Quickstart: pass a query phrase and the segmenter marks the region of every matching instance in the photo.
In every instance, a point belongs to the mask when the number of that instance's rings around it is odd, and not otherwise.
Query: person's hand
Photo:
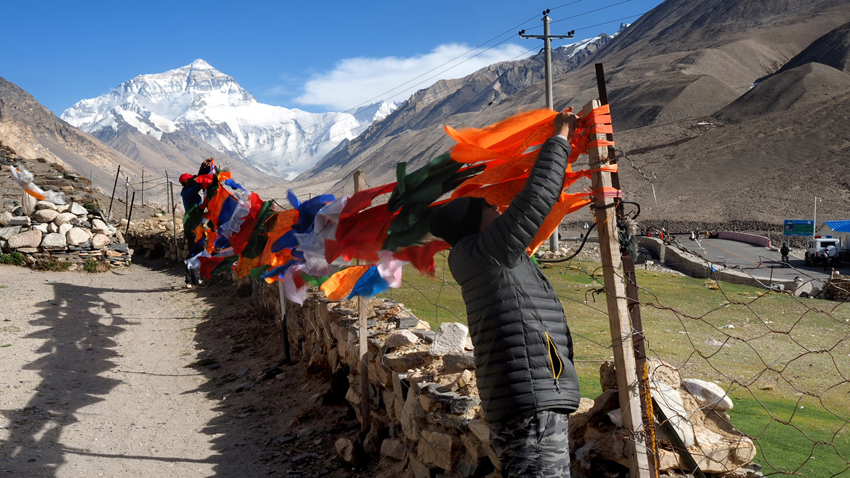
[[[553,121],[555,135],[562,135],[570,140],[574,134],[577,120],[577,116],[573,114],[571,108],[566,111],[557,114]]]

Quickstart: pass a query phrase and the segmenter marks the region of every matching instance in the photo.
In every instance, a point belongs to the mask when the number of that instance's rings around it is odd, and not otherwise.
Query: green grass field
[[[754,439],[758,447],[756,462],[763,466],[765,474],[794,472],[814,478],[837,476],[850,477],[850,304],[794,297],[757,288],[696,279],[675,274],[643,270],[638,266],[637,274],[643,322],[649,356],[667,361],[680,369],[682,377],[713,381],[729,391],[735,406],[730,412],[733,425]],[[584,397],[595,398],[601,392],[598,376],[599,364],[613,356],[600,264],[574,261],[569,263],[544,265],[544,271],[560,297],[574,338],[574,355]],[[435,330],[443,322],[466,322],[464,305],[458,288],[447,269],[444,255],[437,255],[436,279],[420,275],[413,269],[406,270],[405,285],[385,295],[409,307],[420,319],[428,321]]]

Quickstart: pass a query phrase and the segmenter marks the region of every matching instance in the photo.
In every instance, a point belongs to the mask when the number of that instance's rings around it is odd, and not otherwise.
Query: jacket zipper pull
[[[559,383],[559,382],[556,378],[555,383],[556,390],[560,395],[561,391],[560,386]]]

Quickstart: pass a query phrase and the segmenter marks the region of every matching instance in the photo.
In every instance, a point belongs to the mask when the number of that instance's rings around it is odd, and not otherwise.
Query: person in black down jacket
[[[474,350],[477,382],[485,418],[491,426],[491,444],[499,458],[503,477],[569,477],[568,414],[576,410],[580,400],[578,379],[573,363],[572,339],[560,301],[551,284],[527,254],[526,250],[561,193],[567,161],[571,151],[569,141],[575,129],[576,116],[571,113],[560,113],[554,119],[555,135],[544,143],[524,187],[503,214],[480,198],[458,198],[432,212],[428,223],[431,233],[453,245],[448,260],[451,273],[461,286]]]

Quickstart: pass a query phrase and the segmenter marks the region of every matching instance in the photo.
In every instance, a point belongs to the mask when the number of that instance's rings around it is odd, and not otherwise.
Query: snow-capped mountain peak
[[[309,168],[342,140],[354,138],[374,121],[382,119],[394,109],[396,105],[382,102],[360,108],[353,113],[313,113],[260,103],[231,77],[219,71],[202,59],[196,59],[191,64],[161,73],[140,75],[118,86],[111,91],[97,98],[81,100],[63,113],[62,119],[86,132],[105,140],[123,134],[144,134],[160,140],[174,140],[175,133],[187,133],[202,140],[221,152],[234,156],[268,173],[290,178]]]

